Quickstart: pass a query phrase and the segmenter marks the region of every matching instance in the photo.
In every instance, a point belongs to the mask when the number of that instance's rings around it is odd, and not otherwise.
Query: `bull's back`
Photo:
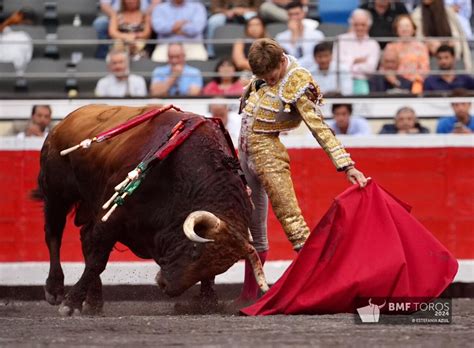
[[[89,166],[99,166],[105,170],[120,167],[129,159],[134,162],[150,149],[153,145],[154,140],[161,139],[178,120],[183,117],[183,113],[170,110],[156,116],[152,119],[106,141],[93,145],[87,150],[80,149],[67,155],[69,162],[78,164],[82,163]],[[139,115],[156,108],[152,106],[140,107],[112,106],[103,105],[90,105],[78,109],[70,114],[53,129],[47,140],[49,152],[57,153],[62,150],[78,144],[85,139],[91,139],[101,133],[111,129]]]

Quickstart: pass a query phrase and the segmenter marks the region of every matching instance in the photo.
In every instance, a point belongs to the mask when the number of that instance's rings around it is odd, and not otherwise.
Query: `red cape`
[[[425,299],[435,299],[452,281],[458,269],[457,261],[443,245],[422,225],[410,213],[411,207],[396,198],[371,180],[367,186],[362,189],[354,185],[338,196],[330,208],[313,231],[294,261],[268,292],[253,305],[242,309],[241,313],[249,315],[296,314],[319,314],[349,312],[355,312],[357,298],[382,297],[421,297]]]

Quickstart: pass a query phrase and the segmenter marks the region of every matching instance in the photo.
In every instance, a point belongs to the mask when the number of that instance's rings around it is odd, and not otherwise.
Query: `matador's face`
[[[284,54],[281,58],[279,65],[274,69],[265,74],[258,76],[258,78],[263,79],[269,86],[273,86],[277,84],[285,75],[287,68],[287,60]]]

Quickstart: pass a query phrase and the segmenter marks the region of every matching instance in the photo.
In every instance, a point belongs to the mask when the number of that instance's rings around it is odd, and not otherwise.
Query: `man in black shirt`
[[[359,7],[367,10],[372,14],[373,22],[369,32],[370,37],[376,38],[379,37],[395,37],[392,27],[393,22],[396,17],[401,14],[409,14],[405,6],[401,1],[385,0],[370,0]],[[379,42],[382,49],[384,48],[387,42]]]

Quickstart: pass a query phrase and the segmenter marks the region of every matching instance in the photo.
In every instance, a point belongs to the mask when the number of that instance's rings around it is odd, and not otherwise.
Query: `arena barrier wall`
[[[474,282],[474,161],[474,135],[415,135],[411,136],[388,136],[340,137],[357,163],[358,168],[398,197],[412,206],[414,216],[434,234],[459,260],[460,268],[455,281],[464,282]],[[39,153],[42,143],[40,139],[5,137],[0,139],[0,285],[42,285],[46,279],[49,265],[48,251],[44,242],[42,205],[28,199],[28,193],[35,187],[39,166]],[[285,136],[282,140],[289,149],[292,172],[296,192],[304,215],[310,227],[314,227],[330,205],[333,198],[349,186],[343,174],[337,173],[323,151],[312,138]],[[111,256],[109,264],[102,277],[104,284],[152,284],[158,268],[155,263],[138,259],[124,245],[117,245]],[[271,211],[269,218],[270,260],[265,266],[269,282],[273,282],[281,275],[295,254]],[[69,219],[63,240],[61,253],[67,284],[72,284],[80,277],[83,267],[78,231]],[[243,278],[243,263],[238,263],[227,272],[216,279],[217,283],[240,283]]]

